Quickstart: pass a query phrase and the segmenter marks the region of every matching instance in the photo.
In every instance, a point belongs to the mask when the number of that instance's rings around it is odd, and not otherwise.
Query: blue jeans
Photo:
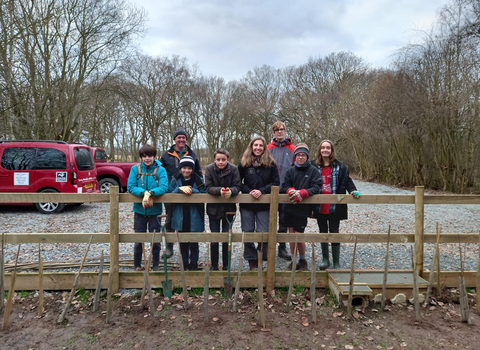
[[[210,232],[220,232],[220,226],[222,230],[221,232],[228,232],[229,228],[228,220],[224,219],[214,219],[209,217]],[[211,258],[212,266],[218,268],[219,254],[219,242],[211,242]],[[222,258],[223,268],[225,271],[228,267],[228,242],[222,242]],[[231,219],[231,217],[228,218]]]
[[[268,237],[269,225],[269,210],[261,211],[254,211],[240,207],[241,217],[242,232],[263,232],[265,233],[264,237]],[[261,243],[259,242],[256,248],[254,242],[246,242],[244,245],[244,259],[257,261],[258,259],[257,251],[261,251]],[[264,242],[263,247],[263,251],[262,260],[266,261],[268,254],[268,244]]]
[[[134,231],[139,233],[152,232],[161,232],[161,227],[156,215],[147,216],[136,213],[134,213]],[[134,268],[141,267],[142,256],[143,252],[143,243],[134,243]],[[159,258],[161,246],[160,243],[154,243],[152,253],[153,266],[158,268],[159,262]]]

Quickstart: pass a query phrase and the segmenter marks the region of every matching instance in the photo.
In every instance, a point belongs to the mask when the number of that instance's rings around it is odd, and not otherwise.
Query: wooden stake
[[[204,288],[204,323],[208,323],[208,311],[209,306],[208,302],[209,296],[209,280],[210,264],[209,260],[210,254],[210,247],[211,243],[208,243],[207,248],[207,262],[205,271]]]
[[[185,269],[183,262],[183,259],[181,251],[179,236],[178,230],[175,230],[177,237],[177,241],[179,253],[179,260],[182,278],[182,292],[184,299],[184,308],[186,311],[189,307],[188,302],[188,296],[186,280]]]
[[[0,312],[4,311],[4,298],[5,294],[4,289],[4,233],[2,233],[1,245],[0,258]]]
[[[349,294],[347,308],[347,314],[350,318],[351,316],[351,311],[353,295],[354,280],[355,264],[356,251],[357,243],[357,238],[355,238],[352,261],[351,266],[350,277],[349,290]]]
[[[310,288],[311,310],[311,318],[313,323],[316,323],[317,319],[316,306],[316,277],[315,256],[315,245],[312,241],[312,260],[311,281]]]
[[[480,315],[480,230],[479,232],[479,246],[478,244],[479,252],[479,257],[477,261],[476,284],[476,307],[477,313],[479,313]]]
[[[436,269],[437,285],[436,283],[437,291],[437,297],[440,297],[441,295],[441,274],[440,276],[441,271],[440,258],[439,246],[437,244],[436,251],[436,259],[437,257],[436,265]],[[439,240],[441,234],[442,228],[442,227],[440,224],[439,229],[437,235],[437,240]]]
[[[232,310],[235,311],[237,310],[237,304],[240,287],[241,279],[241,274],[243,267],[243,259],[244,241],[245,233],[243,230],[242,235],[241,250],[239,260],[239,268],[238,272],[236,285],[235,289],[233,306]],[[267,272],[268,274],[268,270],[267,268]]]
[[[98,276],[97,281],[96,289],[93,306],[93,312],[97,311],[99,306],[99,302],[101,291],[101,286],[103,274],[104,262],[104,252],[102,249],[101,254],[100,263]]]
[[[459,283],[460,297],[459,297],[462,320],[464,322],[466,322],[470,325],[471,324],[469,308],[468,297],[465,285],[464,276],[463,258],[461,245],[459,243],[460,257],[460,263],[461,269],[459,277]]]
[[[144,263],[144,269],[143,273],[144,277],[144,281],[142,289],[141,298],[141,304],[140,302],[141,309],[145,309],[146,307],[145,302],[145,298],[147,291],[147,278],[145,274],[146,269],[150,267],[148,260],[149,260],[146,255],[145,247],[145,243],[142,243],[142,251]]]
[[[257,251],[258,265],[258,300],[259,308],[260,322],[262,323],[262,327],[265,328],[265,310],[263,294],[263,231],[262,233],[261,250]]]
[[[296,232],[294,250],[292,262],[292,269],[291,276],[288,293],[287,296],[286,306],[287,312],[289,312],[291,297],[293,290],[293,286],[295,278],[296,266],[296,256],[298,240],[298,232]]]
[[[416,319],[420,318],[419,296],[418,283],[418,277],[419,275],[417,270],[415,270],[415,256],[413,253],[413,247],[411,246],[412,267],[413,271],[413,290],[414,306]]]
[[[110,267],[109,274],[108,286],[107,295],[107,300],[106,319],[106,323],[108,324],[112,324],[112,313],[111,311],[112,307],[111,302],[113,290],[114,282],[114,275],[111,270],[111,268]]]
[[[386,301],[387,279],[388,277],[389,259],[389,248],[390,240],[391,226],[389,225],[388,229],[387,242],[387,246],[385,259],[384,272],[383,280],[382,293],[381,305],[382,311],[385,307]]]
[[[13,303],[14,294],[15,290],[15,283],[17,270],[16,267],[17,267],[20,250],[21,244],[19,244],[16,257],[14,271],[12,272],[11,279],[11,283],[6,307],[4,311],[3,330],[5,331],[8,329],[9,319]]]
[[[437,261],[437,255],[439,251],[439,241],[440,237],[439,233],[438,222],[436,224],[436,244],[432,260],[430,272],[428,285],[424,303],[423,305],[425,308],[427,304],[428,305],[430,297],[432,287],[433,283],[433,279],[435,274]]]
[[[42,316],[42,315],[44,311],[44,297],[43,278],[43,256],[40,256],[39,259],[39,301],[38,312],[38,316]]]
[[[82,262],[76,276],[75,277],[74,283],[68,299],[65,305],[64,309],[59,317],[58,321],[56,322],[61,323],[64,321],[67,312],[70,306],[76,292],[76,289],[78,285],[80,274],[82,270],[86,257],[88,253],[93,236],[91,236],[88,243]]]

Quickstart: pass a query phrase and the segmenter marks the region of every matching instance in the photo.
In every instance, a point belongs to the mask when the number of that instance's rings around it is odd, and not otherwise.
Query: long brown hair
[[[267,147],[266,140],[261,136],[255,136],[250,142],[242,157],[241,162],[242,167],[248,167],[252,166],[255,158],[256,158],[253,153],[253,145],[255,141],[262,140],[264,147],[264,151],[262,155],[258,159],[261,167],[271,167],[275,162],[275,161],[270,151]]]
[[[326,142],[330,144],[331,148],[331,153],[329,157],[329,165],[331,165],[336,158],[335,149],[333,142],[327,139],[323,140],[322,140],[319,145],[316,156],[316,164],[318,165],[325,166],[323,158],[321,154],[321,148],[322,144]]]

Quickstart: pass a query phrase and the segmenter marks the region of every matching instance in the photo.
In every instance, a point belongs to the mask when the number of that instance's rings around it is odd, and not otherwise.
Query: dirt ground
[[[349,318],[344,308],[324,289],[316,290],[317,322],[312,322],[310,292],[302,287],[296,287],[292,299],[292,308],[286,312],[286,289],[277,290],[271,294],[264,293],[265,307],[265,329],[259,317],[256,290],[242,290],[239,297],[241,304],[236,312],[232,311],[233,298],[224,298],[222,290],[210,290],[208,322],[204,321],[203,293],[201,289],[189,291],[189,309],[184,311],[181,290],[176,290],[172,299],[164,298],[160,289],[154,296],[156,318],[152,319],[148,309],[142,309],[140,305],[140,295],[118,294],[113,302],[113,324],[105,324],[106,300],[101,301],[100,311],[93,313],[91,309],[93,292],[82,290],[78,292],[63,324],[56,324],[68,296],[68,292],[48,294],[45,299],[45,311],[42,317],[37,316],[38,296],[24,292],[16,295],[8,330],[0,332],[0,349],[226,349],[477,349],[480,342],[480,318],[475,309],[474,295],[470,294],[470,314],[472,325],[468,325],[461,320],[457,290],[443,290],[442,296],[421,310],[421,318],[417,320],[413,306],[407,303],[398,305],[387,304],[386,310],[381,310],[380,305],[372,302],[364,309],[356,309]]]

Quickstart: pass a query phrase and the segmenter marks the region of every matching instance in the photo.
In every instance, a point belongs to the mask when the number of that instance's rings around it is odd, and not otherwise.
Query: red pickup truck
[[[138,164],[134,162],[107,162],[107,156],[106,152],[103,148],[91,147],[92,152],[95,162],[97,173],[97,179],[99,184],[99,188],[102,193],[109,193],[110,189],[110,186],[119,186],[121,192],[126,192],[129,173],[133,165]]]

